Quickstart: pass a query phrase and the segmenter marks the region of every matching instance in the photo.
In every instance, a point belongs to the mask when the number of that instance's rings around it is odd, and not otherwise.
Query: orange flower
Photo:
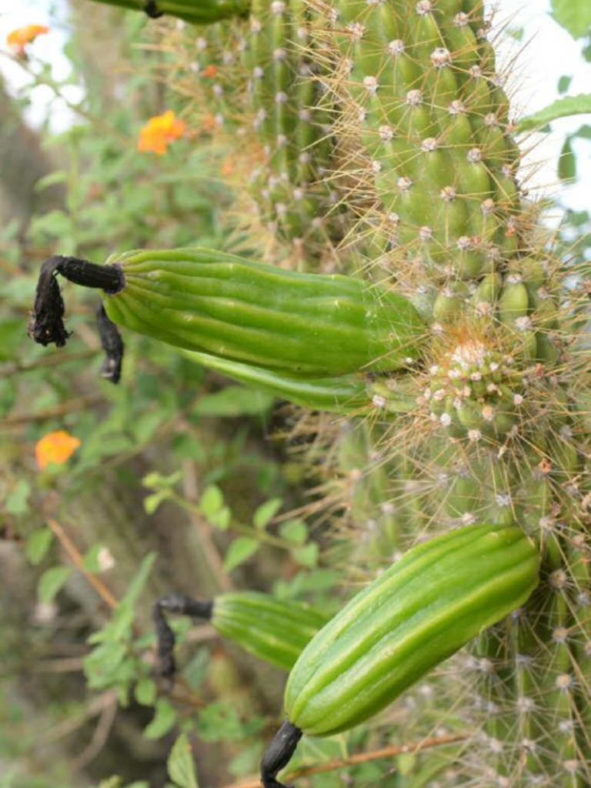
[[[9,33],[6,40],[7,45],[14,54],[18,56],[24,56],[26,45],[32,43],[39,35],[49,33],[49,28],[42,25],[30,25],[16,29]]]
[[[180,138],[185,134],[186,128],[186,124],[182,121],[177,119],[174,112],[170,110],[161,115],[152,117],[145,126],[141,128],[137,148],[139,152],[153,152],[159,155],[165,154],[169,143]]]
[[[214,78],[217,74],[218,68],[212,64],[205,67],[201,73],[202,76],[206,78]]]
[[[63,430],[58,430],[47,434],[38,441],[35,447],[35,455],[38,467],[43,470],[50,464],[64,464],[81,444],[81,441]]]

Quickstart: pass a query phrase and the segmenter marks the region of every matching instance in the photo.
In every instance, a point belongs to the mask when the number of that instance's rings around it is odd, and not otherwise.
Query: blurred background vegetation
[[[179,67],[195,37],[173,22],[148,23],[142,15],[72,0],[66,51],[74,76],[59,82],[29,48],[12,56],[32,79],[16,98],[0,83],[0,260],[2,302],[0,340],[0,788],[56,788],[188,785],[167,775],[167,758],[180,731],[190,736],[202,786],[221,786],[256,770],[264,742],[276,725],[284,677],[220,640],[212,628],[177,622],[182,674],[171,694],[155,678],[151,604],[172,588],[204,599],[234,588],[260,589],[335,609],[339,598],[339,542],[331,533],[330,489],[323,475],[322,445],[313,464],[316,413],[305,417],[268,395],[230,383],[154,342],[126,335],[126,373],[117,388],[99,378],[102,356],[94,321],[95,300],[67,285],[68,326],[74,333],[66,351],[42,349],[25,337],[39,264],[55,252],[100,261],[118,249],[199,245],[243,250],[253,243],[236,220],[233,194],[221,176],[229,154],[216,140],[215,127],[174,84]],[[73,80],[83,88],[83,100],[69,106],[77,120],[65,131],[31,130],[22,119],[35,85],[45,84],[58,98]],[[163,155],[137,149],[142,127],[170,110],[185,126]],[[591,231],[589,211],[570,208],[561,230],[564,246],[579,261],[590,255]],[[365,727],[329,741],[306,743],[301,758],[343,755],[362,740],[380,744],[379,733]],[[369,763],[341,775],[323,775],[315,786],[385,785],[381,770]],[[575,179],[577,142],[591,139],[591,127],[584,124],[566,139],[557,173],[563,180]],[[69,435],[69,448],[59,455],[55,432]]]

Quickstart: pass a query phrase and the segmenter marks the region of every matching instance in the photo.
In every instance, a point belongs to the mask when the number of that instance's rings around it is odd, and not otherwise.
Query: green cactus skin
[[[477,4],[423,0],[383,0],[373,3],[356,3],[343,0],[328,11],[333,23],[332,33],[344,60],[347,79],[338,86],[345,102],[353,100],[360,129],[373,170],[375,186],[391,225],[395,225],[394,239],[409,256],[419,255],[424,263],[437,267],[450,264],[461,278],[475,277],[494,270],[499,255],[512,255],[518,241],[511,221],[520,204],[513,174],[520,155],[508,134],[506,98],[494,74],[494,54],[483,36]]]
[[[325,625],[328,619],[322,613],[308,605],[286,600],[279,600],[264,593],[244,591],[219,595],[214,601],[211,623],[222,636],[233,641],[258,658],[286,671],[290,670],[304,648],[321,627]]]
[[[304,258],[314,255],[335,235],[341,234],[339,212],[335,207],[333,194],[322,177],[331,152],[329,108],[322,106],[321,86],[314,73],[319,68],[313,66],[310,53],[311,13],[304,0],[253,0],[249,23],[250,29],[244,40],[243,61],[249,76],[249,96],[254,129],[262,145],[263,161],[255,167],[252,175],[251,190],[260,207],[263,220],[274,233],[293,242],[302,249]]]
[[[432,667],[448,657],[486,627],[498,621],[527,600],[538,583],[539,557],[535,547],[519,528],[499,528],[484,525],[465,528],[435,538],[408,551],[403,558],[352,599],[309,643],[292,669],[285,692],[285,711],[291,723],[310,735],[329,735],[356,725],[382,709]]]
[[[105,298],[105,308],[110,319],[117,324],[185,349],[196,350],[295,377],[314,379],[363,372],[401,369],[417,358],[424,327],[413,306],[401,296],[353,278],[335,275],[300,274],[282,270],[213,250],[195,248],[169,251],[139,251],[111,257],[108,262],[121,270],[125,280],[123,290]]]

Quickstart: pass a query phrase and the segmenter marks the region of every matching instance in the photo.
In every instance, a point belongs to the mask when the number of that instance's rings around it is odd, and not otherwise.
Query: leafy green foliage
[[[580,95],[565,97],[557,100],[551,104],[535,113],[522,119],[519,124],[519,130],[524,131],[538,127],[542,127],[551,121],[559,118],[568,117],[579,114],[591,113],[591,94],[578,94]]]
[[[26,555],[31,564],[36,565],[40,563],[46,555],[51,545],[53,538],[53,534],[49,528],[45,527],[34,530],[29,536],[26,545]]]
[[[120,702],[124,704],[128,703],[132,686],[139,680],[147,678],[149,668],[141,658],[141,651],[134,632],[134,608],[147,582],[156,558],[156,553],[150,553],[143,560],[126,593],[119,603],[111,618],[102,629],[90,635],[89,642],[93,647],[91,653],[84,659],[84,670],[89,687],[100,690],[115,689]],[[145,684],[143,690],[145,694]]]
[[[55,597],[71,576],[72,571],[70,567],[60,567],[48,568],[41,576],[38,587],[38,594],[39,602],[43,604],[49,604],[53,601]]]
[[[588,34],[591,30],[591,5],[585,0],[552,0],[552,15],[557,22],[562,26],[575,38],[580,38]]]
[[[226,572],[230,572],[238,566],[253,556],[259,548],[260,544],[255,538],[240,536],[233,540],[226,554],[223,565]]]
[[[188,738],[185,734],[181,734],[174,744],[167,762],[169,777],[180,788],[199,788],[191,749]]]

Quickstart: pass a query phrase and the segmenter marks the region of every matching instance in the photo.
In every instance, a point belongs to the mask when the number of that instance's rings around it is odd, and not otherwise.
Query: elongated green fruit
[[[156,18],[165,15],[173,16],[193,24],[208,24],[232,17],[248,15],[251,0],[94,0],[106,4],[113,5],[132,10],[144,11],[149,17]]]
[[[198,601],[177,593],[165,596],[155,604],[153,616],[157,631],[159,661],[162,675],[171,677],[176,669],[173,653],[175,641],[174,635],[164,616],[164,612],[181,614],[208,620],[221,636],[233,641],[258,658],[286,671],[291,668],[307,643],[326,622],[328,617],[308,605],[288,600],[280,600],[265,593],[244,591],[223,594],[210,601]]]
[[[304,648],[321,627],[325,625],[328,619],[325,615],[310,606],[292,601],[280,600],[269,595],[257,592],[237,592],[221,595],[215,599],[212,616],[212,624],[222,636],[232,640],[257,657],[288,671],[291,668]]]
[[[539,555],[533,543],[519,528],[479,525],[456,530],[417,546],[356,596],[309,642],[291,671],[285,693],[285,709],[291,731],[318,736],[330,735],[357,725],[382,709],[433,667],[448,657],[487,627],[498,621],[525,602],[538,583]],[[274,781],[277,762],[286,763],[277,753],[277,742],[271,746],[271,757],[263,760],[263,781],[266,786],[282,785]]]
[[[177,346],[303,378],[324,378],[356,372],[397,370],[417,357],[420,335],[424,333],[424,325],[411,303],[396,293],[351,277],[297,273],[250,261],[214,250],[191,248],[187,249],[137,251],[111,257],[108,262],[122,271],[124,282],[121,291],[106,297],[104,304],[109,318],[117,324]]]
[[[305,380],[291,377],[239,362],[231,361],[207,354],[194,351],[182,351],[183,356],[204,366],[259,390],[264,390],[298,405],[319,410],[341,412],[357,411],[370,403],[371,397],[368,393],[366,384],[363,378],[354,375],[331,378]]]
[[[310,643],[293,669],[285,693],[285,708],[291,722],[312,735],[328,735],[358,724],[384,707],[433,666],[452,654],[484,628],[496,622],[526,601],[538,582],[539,557],[534,545],[519,528],[482,525],[457,530],[415,547],[353,599]]]

